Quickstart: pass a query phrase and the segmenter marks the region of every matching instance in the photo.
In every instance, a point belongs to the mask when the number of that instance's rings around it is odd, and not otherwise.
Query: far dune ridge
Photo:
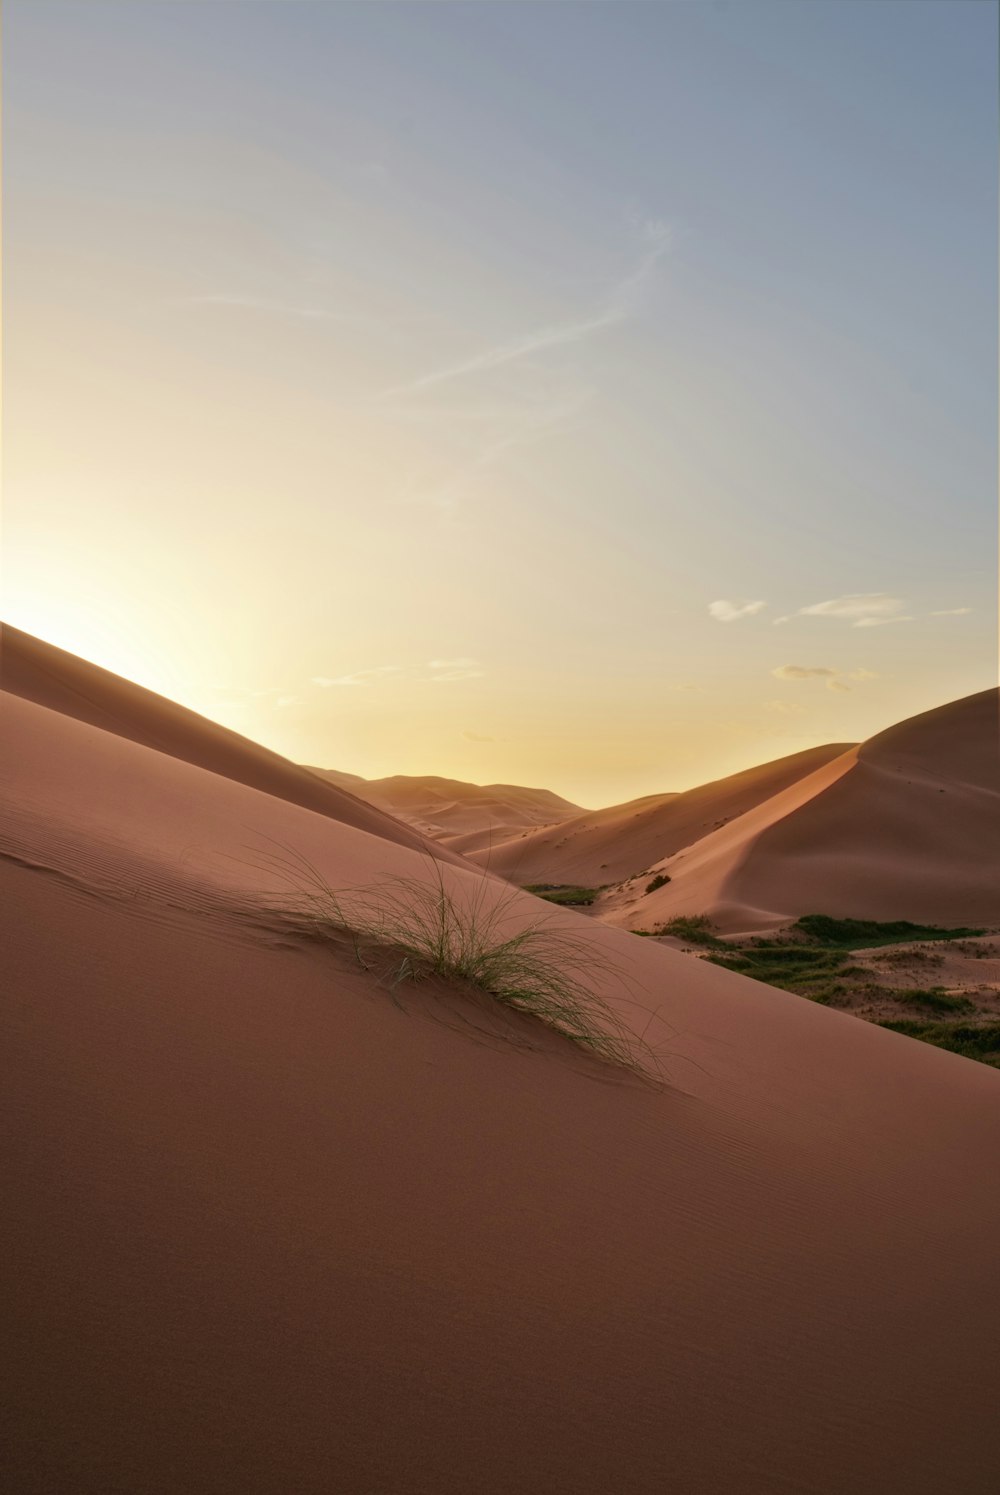
[[[535,899],[456,859],[435,863],[427,851],[282,793],[295,779],[248,783],[243,740],[221,730],[208,768],[203,723],[189,713],[175,717],[171,752],[119,730],[149,710],[146,694],[118,680],[110,726],[84,719],[72,692],[52,706],[5,692],[0,848],[7,977],[1,1001],[3,1340],[18,1370],[7,1401],[6,1470],[19,1495],[257,1491],[262,1495],[409,1492],[660,1495],[666,1482],[685,1495],[991,1492],[1000,1482],[991,1422],[997,1398],[995,1261],[1000,1195],[987,1186],[1000,1145],[1000,1082],[996,1072]],[[268,855],[276,846],[306,860],[334,887],[440,881],[455,900],[502,900],[511,930],[544,919],[593,958],[586,979],[615,1015],[662,1057],[658,1084],[607,1064],[480,992],[438,980],[390,985],[337,934],[308,936],[281,912],[294,893]],[[905,768],[905,741],[888,745]]]
[[[310,771],[349,790],[354,795],[381,808],[463,853],[480,841],[502,841],[526,827],[555,824],[582,813],[581,808],[548,790],[503,784],[480,785],[436,776],[397,775],[371,780],[336,770],[314,768]]]
[[[1000,691],[991,689],[918,715],[841,754],[754,808],[654,866],[670,882],[646,894],[642,878],[607,893],[595,907],[602,918],[622,927],[652,929],[677,915],[707,915],[722,932],[744,932],[779,925],[808,912],[875,920],[905,919],[941,924],[997,926],[1000,914]]]
[[[548,882],[593,887],[618,883],[649,868],[678,849],[704,837],[721,824],[741,814],[844,753],[849,744],[830,744],[811,748],[680,793],[656,794],[606,809],[581,812],[554,827],[539,828],[498,843],[495,839],[489,844],[455,843],[466,855],[520,885]]]

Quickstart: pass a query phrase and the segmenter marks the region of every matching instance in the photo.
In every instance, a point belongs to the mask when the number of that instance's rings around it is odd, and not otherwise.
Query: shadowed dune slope
[[[653,795],[621,806],[580,814],[558,826],[538,830],[503,843],[478,848],[467,842],[455,843],[467,855],[519,885],[544,882],[593,886],[616,883],[641,872],[712,831],[720,822],[739,815],[847,750],[843,743],[809,749],[679,794]]]
[[[335,785],[322,783],[311,773],[263,747],[163,697],[5,624],[0,649],[0,680],[3,690],[228,778],[403,845],[428,849],[429,843],[419,833]],[[448,857],[449,853],[436,849],[434,855]]]
[[[419,852],[195,764],[196,743],[172,756],[26,700],[8,697],[0,862],[6,969],[0,1012],[2,1338],[17,1372],[7,1393],[6,1481],[20,1495],[243,1495],[512,1495],[719,1495],[886,1495],[986,1495],[1000,1484],[996,1439],[998,1304],[993,1288],[1000,1194],[989,1185],[1000,1143],[1000,1075],[530,898],[457,863],[440,866],[453,897],[509,898],[512,928],[542,915],[619,967],[627,989],[592,962],[590,981],[663,1052],[668,1084],[657,1089],[609,1069],[527,1019],[509,1019],[489,1000],[430,982],[389,992],[341,946],[304,941],[278,919],[271,900],[282,884],[252,850],[278,842],[300,850],[336,885],[431,872]]]
[[[434,776],[397,775],[375,780],[365,780],[339,771],[311,768],[312,772],[343,787],[459,850],[465,851],[465,837],[503,839],[525,827],[556,822],[581,813],[581,809],[548,790],[501,784],[483,786]]]
[[[882,733],[662,864],[672,882],[646,897],[633,888],[609,896],[601,912],[613,922],[646,929],[677,914],[706,913],[726,930],[761,928],[813,911],[848,917],[991,926],[1000,923],[1000,691],[989,690],[925,713]]]

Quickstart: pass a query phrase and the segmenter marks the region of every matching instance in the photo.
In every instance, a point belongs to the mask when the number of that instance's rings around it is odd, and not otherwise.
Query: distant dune
[[[549,882],[592,887],[619,882],[654,865],[678,849],[704,837],[723,822],[736,817],[845,752],[844,743],[809,749],[679,794],[652,795],[620,806],[578,814],[553,828],[548,826],[486,847],[461,843],[461,849],[495,872],[519,884]]]
[[[18,638],[8,655],[0,870],[6,966],[2,1003],[3,1337],[16,1373],[6,1397],[6,1472],[17,1495],[233,1492],[620,1495],[739,1495],[985,1492],[1000,1483],[993,1425],[999,1321],[993,1285],[1000,1196],[987,1186],[1000,1144],[1000,1080],[994,1072],[563,910],[541,911],[588,950],[592,987],[662,1054],[667,1082],[655,1088],[607,1068],[535,1022],[503,1012],[490,998],[433,981],[388,992],[344,944],[298,938],[272,907],[289,890],[264,859],[275,842],[295,848],[335,886],[431,874],[419,837],[253,746],[105,673]],[[512,931],[539,918],[540,904],[457,860],[439,866],[453,898],[513,899],[504,917]],[[861,760],[883,774],[915,773],[916,737],[891,735]]]
[[[494,839],[502,841],[526,827],[550,824],[580,814],[582,809],[547,790],[500,784],[483,786],[434,776],[393,776],[370,781],[341,771],[315,768],[310,771],[349,790],[353,794],[416,826],[425,834],[445,842],[464,853],[470,845],[486,844]]]
[[[917,716],[844,753],[688,847],[655,863],[671,882],[647,896],[638,882],[609,893],[598,906],[602,918],[627,927],[651,928],[678,914],[707,914],[722,930],[739,931],[779,924],[804,913],[821,912],[841,917],[989,925],[1000,923],[1000,691],[989,690]]]

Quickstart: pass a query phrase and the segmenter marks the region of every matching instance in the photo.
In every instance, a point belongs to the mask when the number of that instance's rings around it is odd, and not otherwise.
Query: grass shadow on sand
[[[516,889],[505,890],[486,874],[468,889],[453,892],[438,861],[429,857],[427,878],[396,876],[367,885],[333,888],[313,864],[289,847],[279,846],[259,859],[259,865],[287,885],[288,893],[267,898],[268,909],[296,932],[311,939],[343,945],[346,939],[359,965],[373,975],[395,1000],[399,987],[433,978],[487,997],[512,1012],[541,1023],[600,1060],[658,1084],[663,1082],[659,1059],[641,1033],[637,1035],[594,988],[594,982],[611,983],[627,994],[628,985],[621,971],[593,941],[555,926],[547,916],[526,924],[512,910],[520,895]],[[641,1007],[632,995],[620,999]]]

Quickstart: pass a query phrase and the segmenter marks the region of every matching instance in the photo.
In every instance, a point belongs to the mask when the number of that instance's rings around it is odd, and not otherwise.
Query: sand
[[[655,866],[671,883],[646,896],[644,881],[613,891],[598,907],[600,916],[618,925],[650,929],[676,915],[706,914],[724,931],[736,933],[775,927],[808,912],[844,917],[992,927],[1000,923],[1000,740],[997,690],[983,692],[913,718],[840,755],[742,815]]]
[[[3,906],[8,967],[2,1010],[4,1338],[17,1373],[8,1394],[8,1486],[26,1495],[348,1492],[352,1495],[633,1495],[801,1492],[987,1495],[1000,1481],[993,1422],[998,1386],[995,1260],[1000,1224],[1000,1079],[995,1072],[556,909],[546,915],[621,967],[642,1010],[594,967],[593,980],[662,1053],[667,1082],[657,1088],[606,1068],[539,1026],[433,982],[389,993],[342,948],[305,943],[276,922],[257,848],[273,840],[306,853],[333,882],[433,874],[426,851],[198,764],[199,742],[177,741],[177,756],[59,710],[58,681],[51,704],[4,696]],[[454,861],[440,865],[452,893],[504,897],[501,885]],[[536,919],[539,902],[515,893],[510,919]]]
[[[397,775],[371,781],[336,770],[314,769],[310,771],[349,790],[354,795],[417,827],[422,833],[464,852],[470,847],[504,842],[527,828],[553,824],[582,813],[582,809],[548,790],[502,784],[480,785],[434,776]]]
[[[845,751],[844,743],[810,749],[679,794],[663,793],[598,811],[582,813],[554,827],[545,828],[484,847],[462,842],[457,845],[481,864],[520,885],[546,882],[596,887],[619,882],[645,870],[794,783]]]

